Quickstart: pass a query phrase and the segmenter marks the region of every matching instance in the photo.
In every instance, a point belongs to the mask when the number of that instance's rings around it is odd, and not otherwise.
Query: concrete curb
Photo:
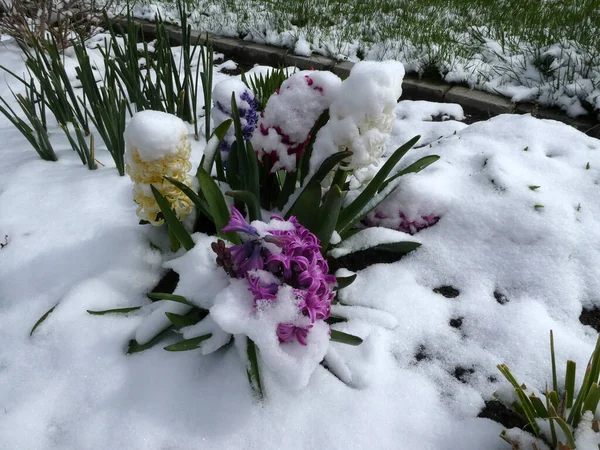
[[[556,120],[567,124],[595,138],[600,138],[600,120],[586,116],[575,118],[569,117],[559,109],[542,107],[529,103],[513,103],[507,98],[482,91],[469,89],[462,86],[452,85],[436,81],[420,79],[412,74],[407,74],[404,79],[402,99],[455,103],[460,104],[466,113],[485,120],[496,115],[509,113],[514,114],[525,114],[529,113],[538,118]],[[307,57],[292,54],[291,50],[232,38],[219,36],[192,31],[192,40],[196,40],[200,43],[205,43],[207,36],[214,49],[240,62],[251,64],[255,63],[273,66],[295,66],[301,69],[329,70],[342,78],[348,77],[354,63],[346,61],[341,62],[318,55]],[[172,44],[181,45],[182,37],[180,27],[167,25]],[[138,20],[145,36],[154,36],[155,23]],[[117,24],[122,25],[126,21],[116,20]]]

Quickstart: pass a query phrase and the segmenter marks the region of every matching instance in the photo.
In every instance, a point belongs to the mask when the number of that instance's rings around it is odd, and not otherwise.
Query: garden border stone
[[[543,107],[529,103],[514,103],[508,98],[482,91],[431,80],[421,79],[413,74],[406,74],[403,84],[403,99],[456,103],[460,104],[467,113],[485,120],[496,115],[508,113],[529,114],[539,118],[555,120],[568,124],[593,137],[600,138],[600,112],[597,117],[584,116],[573,118],[556,108]],[[349,61],[339,61],[319,55],[312,55],[308,57],[296,55],[289,49],[227,37],[214,35],[193,30],[191,37],[203,45],[208,39],[215,50],[246,64],[254,64],[295,66],[301,69],[329,70],[342,78],[347,77],[354,63]],[[173,25],[167,25],[171,42],[181,46],[182,38],[180,27]],[[136,23],[140,25],[145,36],[150,37],[154,36],[154,23],[146,20],[136,19]],[[124,19],[116,19],[112,22],[122,26],[127,23]]]

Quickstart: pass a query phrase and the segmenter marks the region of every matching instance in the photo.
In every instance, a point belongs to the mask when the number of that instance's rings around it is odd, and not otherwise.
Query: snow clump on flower
[[[251,142],[260,160],[264,162],[269,158],[272,165],[271,172],[275,172],[282,169],[291,172],[295,171],[297,162],[310,138],[310,132],[321,114],[327,109],[338,96],[342,82],[337,76],[327,71],[307,71],[299,71],[284,81],[278,91],[270,97],[260,118]]]
[[[376,62],[372,61],[364,61],[355,64],[348,77],[342,84],[339,94],[329,109],[330,120],[318,133],[313,148],[311,163],[311,173],[315,171],[326,158],[340,151],[349,150],[354,154],[344,161],[344,167],[350,171],[378,163],[383,153],[384,147],[389,138],[395,118],[394,109],[402,92],[402,83],[405,72],[402,63],[395,61]]]
[[[245,140],[250,140],[258,121],[257,104],[254,93],[238,78],[229,78],[216,84],[213,90],[212,97],[214,105],[211,112],[215,128],[227,120],[232,118],[231,99],[232,93],[235,93],[235,97],[240,117],[240,121],[242,129],[242,134]],[[226,152],[230,150],[232,144],[235,140],[235,130],[233,124],[229,129],[220,147],[221,152]]]
[[[125,132],[126,149],[125,158],[127,172],[134,183],[133,196],[135,201],[138,205],[137,212],[138,217],[156,226],[160,225],[165,221],[158,216],[160,209],[151,190],[151,184],[169,201],[176,215],[180,219],[186,216],[191,212],[193,204],[189,198],[163,177],[168,176],[191,187],[191,178],[188,173],[192,166],[190,162],[191,147],[187,137],[188,129],[182,120],[170,114],[156,111],[146,110],[135,114],[128,125]]]
[[[215,298],[214,306],[210,308],[210,315],[223,331],[232,334],[243,334],[253,340],[260,350],[263,361],[287,385],[296,388],[305,386],[311,374],[324,357],[329,345],[329,327],[325,320],[329,317],[336,279],[328,273],[329,267],[320,252],[320,243],[316,237],[292,216],[288,221],[274,215],[269,223],[255,221],[249,224],[234,207],[230,222],[222,231],[239,233],[243,238],[242,244],[227,247],[221,239],[211,245],[217,256],[217,262],[232,278],[230,286]]]

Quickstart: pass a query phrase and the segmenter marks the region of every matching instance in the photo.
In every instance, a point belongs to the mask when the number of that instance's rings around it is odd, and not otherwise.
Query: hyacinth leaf
[[[441,158],[437,155],[429,155],[422,158],[407,167],[398,173],[386,180],[381,186],[379,190],[380,191],[386,187],[389,183],[397,178],[409,173],[417,173],[424,169]]]
[[[92,315],[96,315],[117,314],[125,314],[134,311],[138,310],[143,307],[141,306],[138,306],[134,307],[130,307],[113,309],[103,310],[87,310],[88,313]]]
[[[199,196],[196,192],[187,185],[177,180],[170,177],[163,177],[168,181],[184,193],[204,215],[211,219],[211,216],[206,201]]]
[[[294,214],[291,211],[296,209],[296,204],[306,189],[316,184],[320,184],[327,175],[344,159],[352,155],[352,152],[348,151],[342,151],[330,156],[326,159],[312,176],[296,200],[289,209],[285,216],[287,218]]]
[[[250,221],[261,220],[261,212],[260,205],[257,198],[255,194],[249,191],[234,191],[229,191],[224,194],[235,199],[243,202],[247,205],[249,214]]]
[[[336,277],[337,285],[337,289],[340,290],[346,287],[347,287],[354,282],[357,277],[357,273],[347,277]]]
[[[555,426],[553,418],[549,418],[550,432],[551,432],[552,442],[553,446],[555,447],[557,442],[557,438]],[[549,415],[550,415],[552,408],[552,406],[548,397],[547,395],[546,398],[546,409],[549,413]]]
[[[399,242],[380,244],[369,248],[373,250],[385,251],[403,255],[407,254],[421,246],[421,244],[417,242],[405,241],[401,241],[403,242]]]
[[[349,345],[356,346],[360,345],[363,341],[363,339],[357,336],[332,329],[331,331],[330,340],[332,341],[341,343]]]
[[[191,250],[195,245],[193,240],[190,235],[174,213],[168,200],[162,195],[158,189],[151,185],[151,189],[153,194],[166,222],[169,229],[181,244],[187,251]]]
[[[182,315],[170,312],[165,312],[165,314],[174,327],[178,329],[193,325],[198,323],[199,319],[197,316],[187,315]]]
[[[30,337],[34,332],[47,318],[54,310],[58,305],[60,303],[57,303],[45,313],[41,316],[39,320],[35,323],[30,332]]]
[[[210,173],[212,169],[216,156],[219,152],[219,148],[229,129],[232,123],[232,119],[227,119],[215,128],[210,138],[207,143],[205,148],[205,152],[202,157],[200,165],[208,172]],[[213,145],[212,151],[207,154],[206,151],[206,147],[209,147],[209,144]]]
[[[259,398],[263,398],[263,394],[260,376],[257,356],[255,343],[249,338],[247,338],[247,355],[249,363],[249,367],[247,373],[249,382],[252,388]]]
[[[327,108],[320,116],[310,132],[310,137],[300,161],[300,182],[301,186],[305,186],[304,181],[310,170],[310,160],[312,153],[314,143],[319,130],[329,121],[329,111]],[[332,170],[334,166],[341,162],[341,160],[332,166],[323,176],[323,177]],[[348,154],[342,160],[346,157],[351,155],[353,152],[347,152]],[[314,177],[311,177],[310,182],[314,181]],[[322,167],[325,162],[323,162]]]
[[[555,421],[559,426],[562,430],[567,440],[567,444],[568,444],[571,450],[575,449],[576,445],[574,439],[570,426],[562,419],[558,417],[553,417],[553,421]]]
[[[330,240],[335,228],[344,197],[343,197],[341,189],[336,185],[332,185],[325,197],[322,205],[317,212],[314,228],[314,235],[319,239],[321,247],[321,253],[325,253],[329,245]]]
[[[200,344],[205,340],[209,339],[213,334],[208,334],[197,337],[181,341],[177,343],[164,347],[165,350],[170,351],[185,351],[194,350],[200,348]]]
[[[148,298],[155,301],[158,300],[167,300],[175,302],[184,304],[195,308],[196,306],[184,297],[179,295],[167,293],[150,292],[147,295]]]
[[[165,338],[171,333],[172,329],[171,327],[167,327],[167,328],[163,330],[153,337],[151,340],[144,344],[140,344],[134,339],[130,340],[128,344],[127,354],[131,354],[141,352],[146,350],[152,347],[161,341]]]
[[[246,141],[246,149],[248,164],[248,183],[247,190],[254,193],[258,199],[260,195],[259,166],[259,165],[256,153],[250,141]]]
[[[534,394],[532,393],[533,394],[529,395],[529,399],[532,404],[536,414],[536,417],[544,418],[548,418],[549,414],[547,409],[542,400]]]
[[[386,178],[401,159],[420,138],[420,136],[416,136],[400,147],[392,154],[359,196],[347,207],[343,209],[340,213],[336,230],[339,232],[348,227],[348,226],[373,198],[380,189]]]
[[[550,402],[551,406],[554,411],[558,411],[560,404],[559,406],[560,400],[558,394],[556,391],[548,391],[546,395]]]
[[[282,186],[276,203],[279,210],[282,210],[289,199],[290,195],[295,191],[297,181],[298,173],[296,170],[295,172],[287,173],[284,172],[285,176],[285,179]]]
[[[244,145],[244,141],[241,124],[241,121],[234,92],[232,92],[231,101],[232,116],[234,125],[236,142],[238,151],[239,172],[245,188],[247,188],[249,184],[248,176],[250,175],[250,169],[248,157],[246,149]]]
[[[315,222],[316,216],[314,212],[315,208],[317,208],[321,201],[321,186],[317,183],[311,183],[302,191],[292,207],[285,216],[286,221],[292,216],[295,216],[302,225],[312,231]]]
[[[219,237],[226,239],[234,244],[240,244],[239,236],[234,232],[225,232],[220,231],[229,224],[229,211],[221,190],[216,183],[206,171],[200,166],[197,173],[201,191],[206,199]]]
[[[227,164],[226,179],[227,183],[232,189],[239,190],[243,188],[241,180],[238,174],[239,166],[238,149],[237,142],[233,142],[228,155]]]
[[[566,364],[565,390],[566,394],[566,408],[568,409],[572,408],[573,404],[575,386],[576,364],[574,361],[568,360]]]

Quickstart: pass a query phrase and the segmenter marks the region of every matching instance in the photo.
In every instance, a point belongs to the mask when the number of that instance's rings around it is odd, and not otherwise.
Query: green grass
[[[600,0],[419,0],[245,0],[188,0],[193,12],[191,20],[197,28],[211,32],[271,43],[276,32],[281,45],[292,46],[300,36],[310,42],[316,52],[330,56],[347,55],[360,59],[397,59],[404,62],[407,70],[427,76],[444,77],[450,72],[449,81],[464,82],[480,87],[493,78],[502,76],[505,83],[528,87],[544,85],[551,94],[583,78],[589,78],[596,91],[600,86]],[[585,108],[594,109],[586,98],[591,90],[587,87],[588,94],[568,94],[579,98]],[[537,96],[543,103],[553,103],[554,98],[541,90]],[[543,53],[555,45],[552,55]],[[535,74],[531,80],[532,68]]]

